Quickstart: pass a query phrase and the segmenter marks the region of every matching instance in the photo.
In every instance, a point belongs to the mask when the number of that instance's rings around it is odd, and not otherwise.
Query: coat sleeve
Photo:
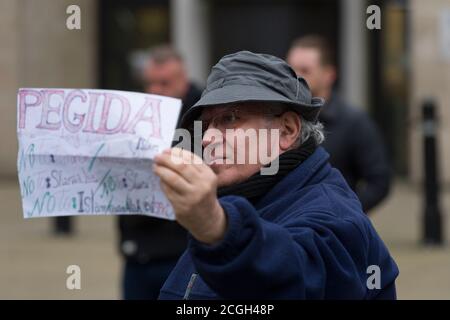
[[[300,215],[293,213],[294,217],[285,219],[281,224],[272,223],[260,218],[254,207],[244,198],[236,196],[226,196],[219,200],[227,215],[228,225],[225,237],[219,244],[212,246],[205,245],[190,237],[189,250],[196,268],[203,280],[217,293],[223,298],[246,299],[307,299],[338,298],[361,299],[365,294],[366,263],[368,240],[354,223],[338,218],[330,213],[324,212],[304,213]]]

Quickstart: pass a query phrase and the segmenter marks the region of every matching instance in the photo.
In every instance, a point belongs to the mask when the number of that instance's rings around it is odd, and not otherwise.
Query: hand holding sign
[[[170,201],[175,211],[176,220],[192,234],[199,241],[209,244],[213,244],[219,242],[224,236],[226,229],[226,215],[217,198],[217,177],[210,167],[205,164],[201,159],[189,151],[177,148],[173,148],[164,152],[155,157],[154,170],[155,174],[159,176],[161,180],[161,185],[166,195]]]
[[[177,99],[145,94],[104,90],[44,89],[20,89],[18,93],[18,135],[19,143],[18,168],[24,213],[24,217],[53,216],[91,214],[145,214],[164,218],[173,219],[173,209],[161,190],[158,179],[152,172],[152,160],[154,156],[170,146],[179,114],[181,102]]]

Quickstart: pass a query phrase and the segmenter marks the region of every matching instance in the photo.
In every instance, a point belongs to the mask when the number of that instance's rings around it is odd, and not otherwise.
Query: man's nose
[[[212,143],[213,141],[213,137],[211,133],[211,131],[208,126],[204,132],[202,138],[202,146],[205,147]]]
[[[209,125],[209,126],[203,134],[202,141],[202,146],[205,147],[212,143],[222,142],[223,140],[223,135],[221,131]]]

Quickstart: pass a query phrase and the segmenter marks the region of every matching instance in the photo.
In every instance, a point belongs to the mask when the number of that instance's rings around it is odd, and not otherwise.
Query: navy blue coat
[[[359,201],[338,170],[332,168],[328,162],[329,155],[320,146],[312,155],[277,184],[254,206],[241,196],[223,196],[219,200],[229,220],[225,237],[218,245],[210,246],[199,242],[190,236],[188,247],[180,259],[160,292],[160,299],[390,299],[396,299],[395,280],[398,274],[398,268],[369,220],[363,212]],[[377,285],[373,265],[380,270],[380,288],[367,287],[367,282]]]

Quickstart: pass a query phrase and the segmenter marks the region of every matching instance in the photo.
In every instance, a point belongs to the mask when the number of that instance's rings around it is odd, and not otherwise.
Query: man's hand
[[[219,242],[224,236],[226,229],[226,216],[217,199],[217,178],[215,174],[199,157],[188,151],[178,148],[173,148],[165,151],[154,158],[154,164],[153,169],[155,173],[160,179],[162,188],[174,209],[177,221],[191,233],[194,238],[201,242],[208,244],[213,244]]]

